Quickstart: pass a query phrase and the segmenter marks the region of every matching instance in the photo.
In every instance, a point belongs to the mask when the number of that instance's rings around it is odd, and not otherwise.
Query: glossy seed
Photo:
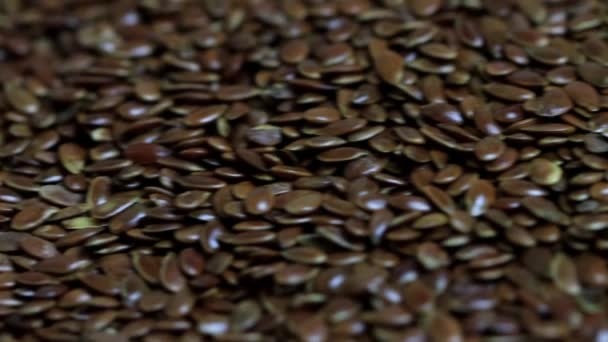
[[[170,154],[169,150],[161,146],[156,144],[146,143],[135,143],[127,146],[125,150],[125,156],[129,159],[136,163],[144,165],[148,164],[152,164],[158,161],[159,158],[165,157]]]
[[[300,191],[298,192],[294,192],[292,199],[287,202],[285,206],[285,210],[290,213],[297,215],[306,214],[315,211],[321,205],[322,201],[322,196],[320,193],[313,191]]]
[[[487,180],[475,180],[471,185],[465,196],[465,202],[467,206],[469,214],[474,217],[482,215],[494,204],[496,197],[496,191],[494,186]]]
[[[530,177],[532,181],[538,184],[545,185],[552,185],[558,183],[562,178],[563,172],[560,166],[553,162],[546,159],[541,158],[537,158],[530,163],[529,170]]]
[[[80,146],[72,143],[67,143],[61,145],[58,150],[58,154],[62,164],[65,169],[74,174],[78,174],[84,169],[85,163],[86,153],[84,149]]]
[[[490,161],[495,160],[499,157],[505,152],[506,148],[504,142],[497,137],[489,136],[477,142],[475,146],[475,154],[478,159],[484,161]]]
[[[250,213],[256,215],[264,214],[272,209],[274,204],[274,196],[268,188],[260,187],[250,191],[245,200],[245,209]]]
[[[484,90],[490,94],[494,96],[505,100],[517,102],[521,102],[535,98],[535,93],[526,89],[505,84],[497,83],[491,83],[484,86]]]

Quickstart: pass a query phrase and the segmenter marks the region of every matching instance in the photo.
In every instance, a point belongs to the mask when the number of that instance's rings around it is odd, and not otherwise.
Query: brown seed
[[[4,94],[7,101],[16,109],[24,113],[29,114],[33,114],[37,113],[40,109],[40,103],[37,98],[24,87],[15,82],[6,82],[4,85]]]
[[[245,200],[245,209],[251,214],[258,215],[263,214],[269,212],[273,208],[274,204],[274,197],[272,193],[265,187],[259,187],[249,192]]]
[[[78,174],[84,169],[86,158],[86,152],[83,148],[78,145],[71,143],[66,143],[59,146],[58,153],[59,157],[64,168],[70,172],[74,174]]]
[[[340,119],[340,113],[335,108],[329,107],[317,107],[307,110],[304,114],[304,119],[310,122],[319,124],[328,123],[334,122]]]
[[[439,212],[434,212],[436,213],[431,213],[423,215],[418,218],[413,222],[412,227],[416,229],[424,229],[433,228],[445,225],[449,222],[448,216],[444,214]]]
[[[59,254],[54,244],[46,240],[33,236],[27,236],[22,239],[19,242],[21,249],[30,255],[38,258],[43,259],[50,258]]]
[[[436,104],[431,104],[421,107],[421,114],[424,116],[441,123],[456,124],[463,124],[463,118],[460,112],[456,107],[445,103],[434,103]]]
[[[546,159],[540,158],[535,158],[530,164],[529,169],[530,179],[538,184],[545,185],[552,185],[558,183],[562,178],[563,172],[560,166],[553,162]]]
[[[282,134],[280,128],[275,126],[265,125],[261,125],[259,126],[253,127],[248,130],[247,133],[248,140],[263,146],[274,146],[280,144],[282,140]]]
[[[135,143],[127,146],[125,150],[125,157],[134,162],[143,165],[156,163],[159,158],[166,157],[170,154],[170,151],[160,145],[148,143]]]
[[[322,251],[314,247],[294,247],[281,252],[282,256],[286,259],[293,262],[308,264],[317,264],[324,263],[327,259],[326,254]]]
[[[178,256],[180,266],[182,271],[186,274],[192,276],[196,276],[200,274],[204,269],[205,263],[204,259],[201,254],[192,248],[188,248],[181,251]]]
[[[434,14],[439,10],[442,5],[442,0],[410,0],[409,3],[411,8],[415,15],[420,16],[430,16]]]
[[[426,196],[435,206],[441,210],[446,213],[452,213],[455,209],[455,204],[453,200],[446,192],[439,188],[434,186],[424,186],[422,190]]]
[[[79,203],[83,200],[83,196],[80,194],[74,193],[67,190],[63,187],[59,185],[48,185],[40,187],[39,191],[39,195],[46,200],[52,204],[63,206],[73,206]]]
[[[90,265],[90,261],[83,258],[79,258],[75,256],[71,256],[59,254],[58,255],[48,258],[42,260],[35,265],[34,270],[39,272],[55,274],[61,275],[70,273]]]
[[[390,84],[399,84],[404,76],[404,60],[402,56],[386,47],[382,48],[374,45],[370,45],[371,53],[374,59],[374,64],[376,71],[382,80]]]
[[[608,139],[603,138],[601,135],[592,133],[584,135],[584,140],[585,146],[588,151],[595,153],[603,153],[608,152]]]
[[[440,59],[444,59],[448,60],[453,59],[457,57],[457,50],[447,45],[439,43],[429,43],[419,47],[420,52],[431,57]]]
[[[484,161],[490,161],[495,160],[499,157],[505,152],[506,148],[505,144],[500,138],[493,136],[489,136],[482,139],[475,144],[475,154],[478,159]]]
[[[592,62],[588,62],[578,65],[577,70],[578,73],[583,80],[597,87],[604,88],[608,87],[608,67]]]
[[[108,201],[101,205],[94,207],[91,211],[92,217],[98,219],[106,219],[116,215],[122,212],[128,208],[136,203],[139,199],[140,194],[137,192],[125,192],[116,194],[109,198]]]
[[[471,186],[467,192],[465,196],[465,202],[467,206],[469,214],[474,217],[482,215],[486,212],[488,208],[492,206],[495,201],[496,197],[496,192],[495,188],[489,181],[485,180],[479,180],[479,179],[472,182]]]
[[[162,285],[168,290],[174,292],[179,292],[185,288],[186,281],[180,270],[178,262],[175,255],[172,253],[170,253],[162,259],[159,278]]]
[[[570,221],[569,217],[562,212],[556,207],[554,203],[544,198],[540,197],[524,197],[521,202],[523,206],[527,209],[533,214],[538,217],[557,224],[567,225]]]
[[[11,228],[18,230],[28,230],[36,227],[43,223],[47,219],[53,215],[57,210],[56,208],[44,205],[38,204],[40,205],[34,205],[28,206],[16,214],[13,218],[11,222]]]
[[[576,259],[576,268],[578,276],[583,283],[595,286],[606,286],[608,283],[608,268],[604,259],[595,255],[587,253],[580,256]]]
[[[295,39],[289,41],[282,45],[280,51],[280,55],[283,60],[288,63],[299,63],[306,59],[310,51],[309,43],[304,39]]]
[[[218,119],[221,115],[225,113],[228,108],[228,105],[214,105],[212,106],[202,107],[194,110],[190,113],[184,118],[184,123],[188,126],[196,127],[205,125],[210,123]]]
[[[460,342],[464,341],[463,333],[459,323],[456,319],[447,313],[442,312],[434,313],[429,324],[428,330],[432,341],[441,342]]]
[[[592,185],[589,190],[589,195],[590,193],[591,197],[599,201],[604,202],[608,202],[608,183],[606,182],[599,182]]]
[[[523,108],[528,111],[532,111],[537,115],[545,117],[552,117],[564,114],[571,110],[573,105],[570,98],[566,92],[558,88],[552,88],[554,89],[547,90],[541,97],[530,100],[524,103]]]
[[[482,88],[490,94],[498,98],[510,101],[521,102],[535,98],[535,93],[524,88],[498,83],[489,83]]]
[[[430,242],[425,242],[418,246],[416,254],[419,262],[427,269],[432,270],[443,267],[449,264],[449,256],[441,247],[434,243]]]
[[[302,265],[294,264],[286,266],[277,272],[274,277],[276,282],[280,284],[287,285],[297,285],[307,281],[313,278],[316,274],[317,270],[308,266]]]
[[[306,214],[313,212],[319,208],[322,202],[322,196],[319,192],[311,191],[300,190],[292,193],[291,199],[287,202],[285,206],[285,210],[291,214],[297,215],[301,215]]]
[[[197,341],[204,338],[221,341],[363,341],[594,340],[605,334],[604,296],[608,275],[604,250],[608,249],[608,45],[605,32],[606,1],[481,0],[189,1],[146,1],[122,5],[78,2],[3,1],[0,76],[4,84],[0,102],[0,223],[0,340]]]
[[[139,98],[144,101],[158,101],[161,97],[161,91],[159,82],[153,79],[147,79],[141,78],[143,79],[138,79],[135,83],[134,91]]]
[[[552,65],[560,65],[565,63],[568,61],[568,57],[560,52],[560,50],[554,47],[548,46],[534,46],[526,49],[527,52],[531,58],[545,64]]]
[[[358,148],[348,147],[340,147],[325,151],[318,155],[318,160],[325,162],[338,162],[352,160],[366,155],[369,153],[366,151]]]
[[[600,101],[599,95],[594,87],[593,87],[587,83],[579,81],[575,81],[567,84],[564,88],[565,91],[576,104],[590,111],[596,111],[599,109]]]
[[[576,264],[566,255],[559,253],[552,258],[549,271],[556,286],[561,290],[569,294],[575,295],[579,293],[581,289],[576,270]]]

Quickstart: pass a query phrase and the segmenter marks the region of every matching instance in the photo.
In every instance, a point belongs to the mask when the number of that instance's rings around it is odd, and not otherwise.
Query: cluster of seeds
[[[602,0],[70,0],[4,0],[0,10],[0,341],[298,341],[506,342],[551,340],[606,341],[608,332],[608,2]]]

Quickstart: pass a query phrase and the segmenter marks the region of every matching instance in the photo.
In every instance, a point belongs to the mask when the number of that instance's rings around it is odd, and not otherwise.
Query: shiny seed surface
[[[244,341],[388,341],[428,342],[501,341],[604,341],[608,335],[608,79],[607,2],[603,0],[325,0],[34,1],[5,0],[0,7],[0,341]]]

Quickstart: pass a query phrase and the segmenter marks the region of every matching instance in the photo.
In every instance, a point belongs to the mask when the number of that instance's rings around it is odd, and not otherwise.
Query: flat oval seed
[[[86,160],[86,152],[81,146],[71,143],[65,143],[60,146],[58,150],[58,154],[62,164],[65,169],[74,174],[80,173],[84,168]]]
[[[556,286],[561,290],[569,294],[574,295],[578,294],[580,292],[581,288],[578,278],[575,264],[569,256],[559,253],[552,258],[549,271]]]
[[[304,119],[310,122],[319,124],[328,123],[334,122],[340,119],[340,113],[337,109],[330,107],[318,107],[307,110],[304,114]]]
[[[135,83],[134,91],[139,98],[144,101],[156,101],[160,99],[161,95],[160,85],[159,82],[153,79],[138,79]]]
[[[482,215],[492,206],[496,198],[496,191],[494,186],[489,181],[479,179],[472,182],[471,186],[465,196],[465,201],[469,214],[474,217]]]
[[[63,187],[59,185],[49,185],[45,186],[42,186],[39,191],[39,195],[46,200],[53,204],[64,206],[73,206],[83,201],[83,196],[80,194],[68,191]]]
[[[281,59],[288,63],[292,63],[293,64],[301,62],[306,59],[308,55],[310,50],[308,42],[304,39],[295,39],[289,41],[281,46],[280,53]]]
[[[560,166],[553,162],[543,158],[536,158],[530,163],[529,170],[530,179],[534,182],[538,184],[545,185],[550,185],[557,184],[562,178],[563,172]]]
[[[579,81],[575,81],[567,84],[564,88],[565,91],[576,104],[590,111],[598,111],[600,104],[600,98],[598,93],[595,88],[587,83]]]
[[[34,114],[38,112],[40,108],[40,104],[37,98],[24,87],[14,82],[6,82],[4,85],[4,94],[9,103],[16,109],[24,113],[29,114]]]
[[[18,230],[28,230],[34,228],[42,223],[53,215],[57,210],[56,208],[48,206],[42,205],[31,205],[33,206],[28,206],[22,210],[14,216],[11,222],[11,228]]]
[[[205,125],[210,123],[218,119],[228,109],[228,105],[223,104],[219,105],[208,106],[196,109],[190,113],[184,118],[184,122],[187,126],[196,127]]]
[[[484,161],[490,161],[495,160],[503,154],[506,150],[506,146],[503,141],[499,138],[495,136],[489,136],[482,139],[475,144],[475,154],[478,159]]]
[[[245,210],[251,214],[258,215],[263,214],[269,212],[273,208],[274,204],[274,196],[267,187],[259,187],[249,192],[245,200]]]
[[[374,60],[374,64],[376,71],[382,80],[390,84],[399,84],[403,78],[404,72],[403,65],[404,67],[404,60],[402,56],[395,52],[386,48],[376,48],[372,45],[371,49],[372,49],[371,53]]]
[[[54,244],[46,240],[33,236],[27,236],[22,239],[19,242],[21,249],[28,254],[37,258],[44,259],[53,257],[59,254]]]
[[[420,16],[430,16],[436,13],[440,8],[442,4],[442,0],[410,0],[409,3],[412,10],[415,15]]]
[[[424,54],[433,58],[450,60],[456,58],[458,54],[456,49],[444,44],[434,42],[423,45],[419,47],[419,51]]]
[[[368,154],[368,151],[362,149],[351,147],[339,147],[321,153],[318,157],[319,160],[325,162],[338,162],[352,160],[363,156]]]
[[[552,117],[564,114],[571,110],[573,105],[570,98],[566,92],[558,88],[554,88],[546,91],[541,97],[524,102],[523,108],[528,111],[534,112],[536,115],[546,117]]]
[[[293,197],[287,202],[285,206],[285,210],[291,214],[297,215],[301,215],[306,214],[313,212],[319,208],[322,202],[322,196],[320,193],[313,191],[299,191],[294,193]]]
[[[483,87],[484,91],[498,98],[510,101],[521,102],[532,99],[536,96],[533,92],[524,88],[498,83],[489,83]]]
[[[293,262],[308,264],[319,264],[323,263],[328,259],[325,253],[319,249],[314,247],[294,247],[281,252],[282,256],[286,259]]]
[[[593,62],[589,62],[578,65],[577,70],[578,73],[583,80],[597,87],[604,88],[608,88],[608,66],[604,66]]]
[[[538,217],[557,224],[566,225],[570,223],[570,218],[556,207],[554,203],[544,198],[540,197],[524,197],[521,202],[523,206],[527,209],[533,214]]]
[[[162,146],[157,144],[147,143],[134,143],[127,146],[125,150],[125,157],[134,162],[143,165],[156,163],[159,158],[166,157],[170,155],[170,150]]]
[[[159,278],[162,285],[168,290],[174,292],[179,292],[186,287],[186,280],[181,271],[177,259],[173,253],[169,253],[168,255],[163,258],[161,265]]]
[[[464,120],[459,110],[454,106],[450,105],[446,103],[436,103],[420,107],[421,113],[424,117],[427,117],[433,120],[441,123],[456,124],[462,124]]]

